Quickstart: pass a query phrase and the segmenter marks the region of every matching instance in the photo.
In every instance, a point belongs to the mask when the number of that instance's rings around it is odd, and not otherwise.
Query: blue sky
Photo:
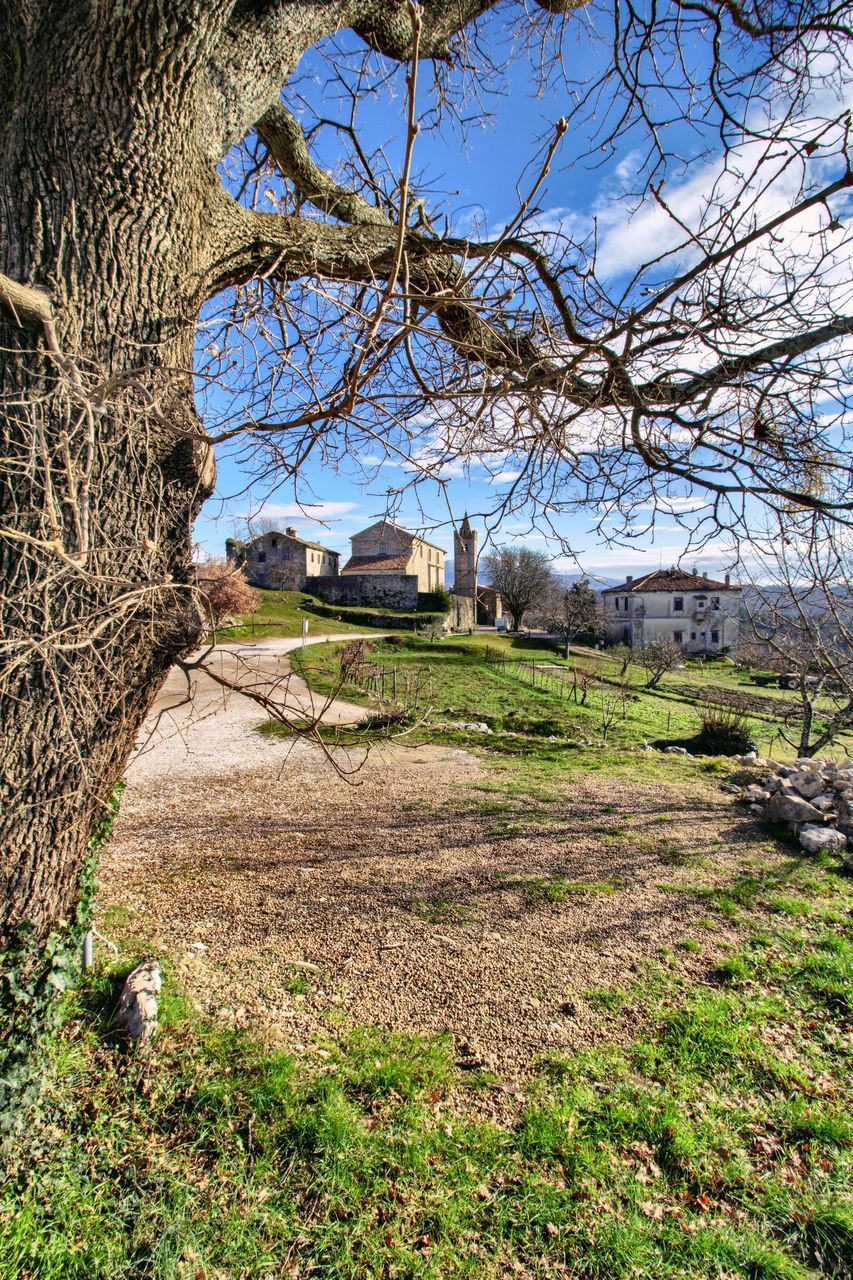
[[[493,118],[468,127],[463,145],[458,130],[424,130],[415,147],[415,166],[431,186],[451,194],[441,203],[453,213],[456,233],[477,223],[485,229],[500,227],[517,207],[516,190],[541,140],[570,106],[567,87],[560,81],[543,90],[536,82],[530,60],[523,54],[511,59],[507,54],[507,73],[501,92],[486,99]],[[311,460],[303,473],[299,502],[290,487],[271,492],[267,485],[250,485],[250,476],[234,456],[221,449],[217,492],[207,503],[196,527],[196,539],[205,553],[221,554],[225,538],[249,515],[262,515],[296,527],[301,534],[348,555],[350,535],[384,514],[388,488],[406,482],[401,469],[384,460],[365,487],[346,466],[331,469]],[[638,158],[633,138],[626,139],[622,151],[610,157],[595,156],[595,164],[579,159],[586,145],[586,138],[569,134],[538,201],[541,225],[575,226],[583,232],[599,219],[599,267],[615,281],[639,265],[672,232],[665,219],[647,206],[632,220],[632,205],[625,195],[636,177]],[[495,537],[498,544],[525,544],[552,552],[558,567],[612,580],[679,561],[716,573],[731,565],[730,548],[717,537],[695,552],[684,552],[689,534],[679,523],[698,523],[704,499],[681,486],[664,495],[653,529],[648,527],[652,509],[639,510],[629,546],[609,546],[596,525],[601,512],[583,511],[556,520],[560,536],[571,544],[575,559],[562,556],[560,546],[521,516],[506,520]],[[476,465],[444,469],[445,492],[426,482],[418,488],[418,507],[408,498],[396,517],[400,524],[426,531],[429,538],[450,551],[453,537],[444,494],[449,496],[453,519],[488,508],[494,499],[495,476]],[[387,143],[392,162],[402,158],[404,97],[384,97],[369,103],[363,113],[364,138]],[[339,104],[324,100],[324,61],[315,53],[304,65],[303,91],[312,102],[333,115]],[[705,171],[700,163],[680,178],[685,201],[701,199]],[[577,36],[568,47],[580,59],[592,57],[578,19]],[[432,100],[425,87],[418,98],[421,111],[427,113]],[[318,158],[331,169],[334,153],[322,153]]]

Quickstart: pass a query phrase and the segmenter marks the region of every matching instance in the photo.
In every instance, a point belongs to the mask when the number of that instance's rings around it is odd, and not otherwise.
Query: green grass
[[[644,690],[641,670],[629,668],[630,696],[608,731],[607,746],[602,748],[601,692],[597,686],[589,691],[585,705],[574,701],[571,692],[572,669],[595,670],[611,681],[617,677],[618,665],[606,652],[580,650],[567,662],[541,641],[478,634],[431,642],[408,636],[376,642],[368,659],[375,669],[385,672],[384,697],[390,703],[395,679],[398,701],[410,710],[410,742],[442,741],[481,746],[508,754],[542,754],[594,747],[605,755],[634,750],[646,741],[690,740],[701,727],[695,703],[702,690],[738,689],[738,676],[730,663],[690,664],[672,677],[673,689]],[[339,689],[338,645],[332,643],[296,653],[292,662],[313,689],[323,693]],[[795,754],[778,739],[778,723],[771,717],[753,717],[748,730],[762,751],[773,743],[777,759]],[[357,682],[340,686],[341,696],[367,706],[375,706],[375,696]],[[530,684],[529,662],[536,659],[539,682],[543,671],[565,672],[566,684]],[[529,664],[523,669],[487,661],[487,650]],[[451,727],[460,722],[484,722],[492,733],[469,732]],[[663,761],[670,771],[676,766],[673,757]],[[423,718],[425,722],[411,730],[411,725]],[[731,767],[720,761],[721,771]],[[612,694],[613,684],[604,687]]]
[[[259,593],[261,600],[258,610],[254,614],[236,618],[236,625],[217,632],[217,639],[226,641],[245,638],[294,637],[301,635],[303,619],[309,623],[309,636],[318,635],[364,633],[366,629],[364,619],[365,614],[371,614],[379,618],[397,617],[403,620],[416,619],[419,615],[391,609],[350,609],[343,607],[336,609],[333,617],[320,616],[312,611],[312,605],[323,605],[319,598],[302,591],[276,590],[263,589]]]
[[[258,1280],[315,1276],[330,1280],[503,1280],[508,1276],[659,1280],[804,1280],[844,1275],[853,1258],[853,1224],[849,1196],[853,1157],[853,1089],[842,1034],[853,970],[853,948],[846,925],[853,886],[830,865],[794,861],[781,872],[758,874],[731,893],[750,928],[747,941],[698,986],[675,966],[641,975],[632,989],[593,987],[584,997],[607,1025],[630,1009],[633,1041],[545,1062],[520,1103],[489,1121],[482,1113],[483,1081],[458,1070],[449,1037],[419,1037],[334,1024],[300,1057],[274,1051],[189,1011],[167,970],[161,1033],[150,1059],[128,1057],[112,1033],[119,978],[134,961],[91,975],[69,1002],[66,1022],[45,1045],[42,1107],[6,1145],[0,1200],[0,1272],[5,1280]],[[795,915],[764,910],[781,884],[806,907]]]
[[[522,875],[504,874],[499,877],[511,888],[519,891],[530,904],[544,902],[559,904],[577,895],[606,896],[615,894],[622,886],[618,883],[577,880],[571,881],[559,876],[550,876],[530,877]]]

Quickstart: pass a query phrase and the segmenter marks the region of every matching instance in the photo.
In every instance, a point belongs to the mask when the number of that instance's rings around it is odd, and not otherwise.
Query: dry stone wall
[[[327,603],[348,607],[369,607],[390,608],[407,611],[415,611],[418,606],[418,579],[416,575],[400,574],[350,574],[307,578],[305,589]]]

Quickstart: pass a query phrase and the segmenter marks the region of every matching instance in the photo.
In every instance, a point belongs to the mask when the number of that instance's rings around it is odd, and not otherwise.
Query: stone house
[[[414,576],[417,580],[417,590],[421,593],[429,593],[445,585],[445,551],[399,526],[383,520],[352,536],[351,541],[351,556],[341,571],[342,576],[355,575],[395,575]]]
[[[635,578],[629,575],[625,582],[602,592],[606,641],[610,644],[625,644],[633,648],[642,648],[656,640],[667,639],[682,647],[686,653],[711,653],[736,650],[738,642],[741,587],[731,582],[729,573],[722,582],[709,579],[707,575],[672,567]]]
[[[339,573],[340,555],[320,544],[299,537],[295,528],[289,527],[283,531],[268,531],[244,544],[240,544],[230,538],[226,543],[226,555],[228,560],[242,565],[248,582],[255,587],[295,590],[305,590],[308,578],[334,577]]]

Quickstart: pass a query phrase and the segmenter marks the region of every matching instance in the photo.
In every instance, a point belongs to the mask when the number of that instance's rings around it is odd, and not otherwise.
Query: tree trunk
[[[47,292],[56,318],[55,334],[0,313],[0,406],[5,444],[0,470],[0,535],[3,769],[0,778],[0,831],[4,876],[0,939],[27,921],[41,938],[74,909],[80,868],[90,834],[120,777],[146,711],[174,658],[198,641],[202,621],[190,585],[191,524],[213,481],[212,457],[194,410],[191,377],[194,326],[201,300],[199,272],[204,176],[167,88],[149,72],[158,34],[118,5],[112,32],[102,6],[73,4],[39,32],[12,88],[1,148],[0,273]],[[175,62],[190,61],[200,36],[186,30],[176,44]]]

